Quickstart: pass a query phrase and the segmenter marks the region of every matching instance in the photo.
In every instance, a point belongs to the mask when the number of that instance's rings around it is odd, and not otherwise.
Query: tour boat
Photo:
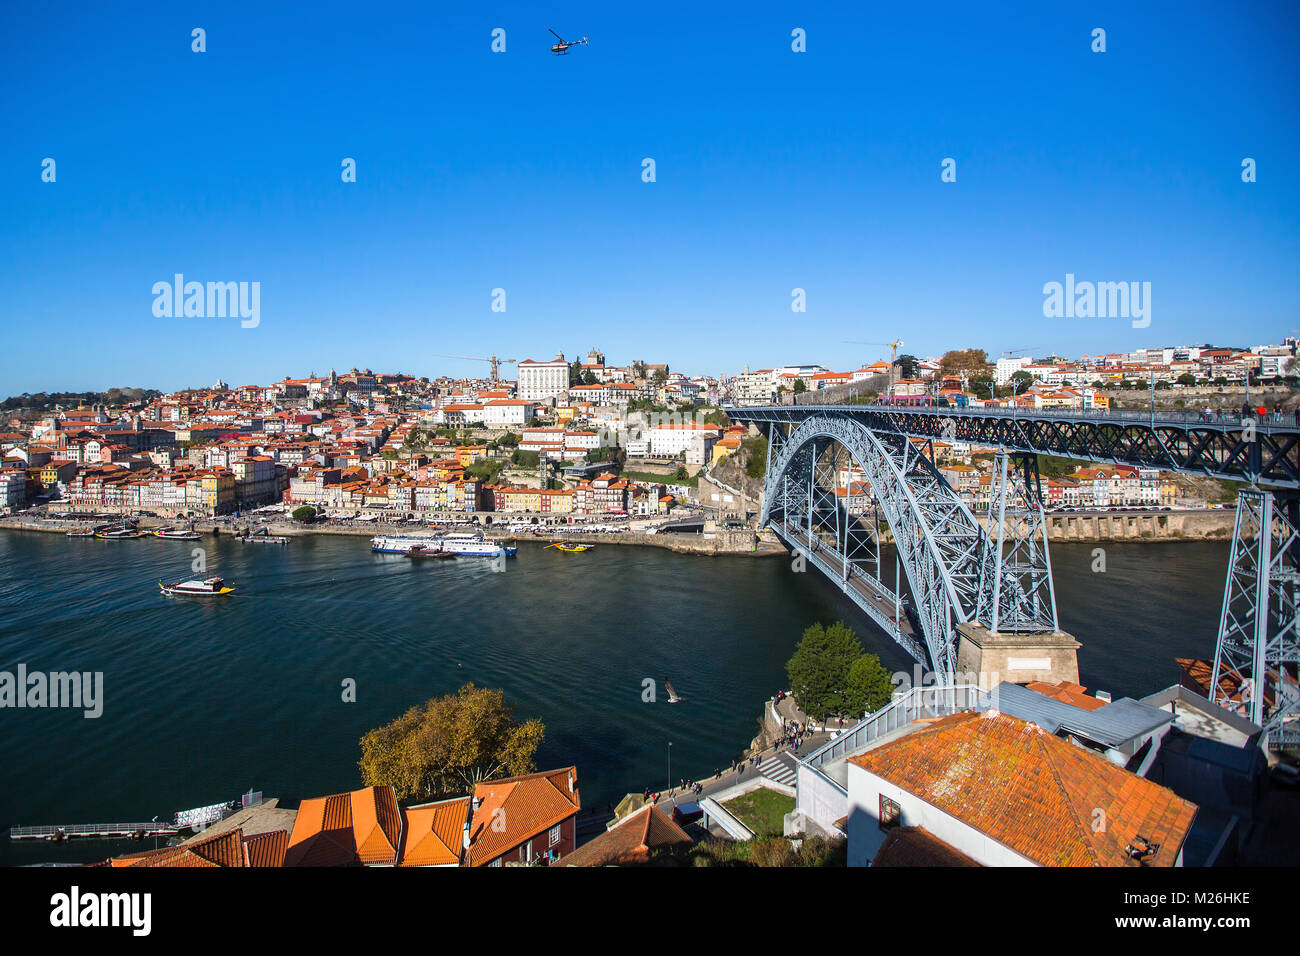
[[[157,529],[153,532],[154,536],[165,539],[172,540],[197,540],[201,538],[200,534],[191,530],[187,531],[179,530],[167,527]]]
[[[238,540],[245,543],[260,543],[287,544],[289,540],[288,537],[266,534],[238,535]]]
[[[123,539],[138,538],[144,536],[145,532],[140,531],[133,528],[120,527],[107,530],[96,532],[95,536],[99,538],[112,540]]]
[[[160,589],[166,594],[188,596],[218,596],[232,593],[234,588],[225,586],[223,579],[218,576],[201,581],[193,580],[168,584],[159,583]]]
[[[408,555],[413,547],[434,552],[447,552],[460,556],[483,557],[515,557],[518,547],[502,545],[476,532],[460,533],[409,535],[378,535],[371,540],[372,551]]]
[[[561,543],[557,542],[545,546],[548,548],[553,548],[566,553],[581,553],[592,549],[595,545],[585,544],[575,544]]]

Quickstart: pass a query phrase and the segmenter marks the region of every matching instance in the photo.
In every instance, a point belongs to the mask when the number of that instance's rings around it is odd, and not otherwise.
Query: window
[[[554,846],[560,842],[561,838],[561,825],[556,825],[551,828],[549,832],[549,846]]]
[[[490,867],[502,867],[503,863],[502,858],[498,857],[489,864]]]
[[[887,830],[901,825],[901,805],[881,793],[879,800],[879,825],[882,830]]]

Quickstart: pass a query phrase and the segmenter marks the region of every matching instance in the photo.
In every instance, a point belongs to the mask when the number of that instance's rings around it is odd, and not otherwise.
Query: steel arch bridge
[[[1300,743],[1300,422],[1175,412],[1153,413],[807,404],[724,409],[730,418],[762,428],[770,439],[762,519],[802,560],[817,567],[907,651],[949,683],[955,678],[957,627],[972,622],[1000,631],[1058,631],[1037,458],[1041,454],[1212,476],[1248,483],[1240,494],[1208,697],[1260,726],[1262,745],[1278,747]],[[986,530],[932,465],[934,439],[997,448]],[[898,559],[893,588],[885,584],[880,563],[879,536],[882,520],[895,537]],[[904,574],[916,607],[906,609],[901,587]],[[866,482],[870,493],[853,491],[855,482]]]
[[[849,415],[831,413],[806,417],[788,432],[776,426],[770,430],[766,487],[761,523],[773,529],[801,560],[820,569],[912,656],[947,678],[956,674],[957,625],[978,621],[993,631],[1056,631],[1057,621],[1036,470],[1002,455],[995,478],[1001,529],[991,536],[932,463],[932,448],[921,449],[904,435],[877,432]],[[893,587],[885,583],[880,562],[880,534],[882,521],[891,531],[915,606],[905,608],[901,576],[896,568]],[[864,482],[871,492],[853,490]]]

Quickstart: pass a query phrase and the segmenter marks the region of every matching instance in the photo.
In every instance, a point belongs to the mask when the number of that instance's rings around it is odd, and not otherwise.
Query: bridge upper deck
[[[1075,409],[1034,410],[975,407],[912,407],[874,404],[822,405],[806,404],[725,408],[726,413],[734,420],[766,425],[795,424],[818,415],[847,416],[875,431],[1093,461],[1155,468],[1249,482],[1275,490],[1300,491],[1300,424],[1266,415],[1256,418],[1173,411],[1091,411]]]

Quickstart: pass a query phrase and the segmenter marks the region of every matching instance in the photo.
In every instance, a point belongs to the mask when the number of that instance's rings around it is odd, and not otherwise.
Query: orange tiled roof
[[[590,867],[595,866],[613,866],[646,863],[655,848],[677,845],[690,845],[693,841],[672,819],[656,806],[649,805],[563,858],[561,865]]]
[[[346,793],[304,800],[298,810],[285,858],[285,866],[339,866],[373,864],[390,864],[396,861],[401,818],[392,787],[369,787]]]
[[[1037,692],[1043,695],[1072,705],[1090,711],[1106,706],[1107,702],[1086,694],[1086,688],[1082,685],[1064,680],[1055,685],[1044,682],[1036,681],[1026,684],[1027,689]]]
[[[475,806],[471,819],[471,844],[466,856],[466,865],[479,866],[489,864],[500,855],[577,813],[580,808],[580,797],[576,784],[576,767],[567,768],[482,783],[474,791]]]
[[[243,850],[242,830],[238,827],[197,842],[175,847],[168,847],[112,858],[109,862],[110,867],[241,867],[246,865]]]
[[[920,827],[899,827],[890,831],[871,863],[871,867],[978,867],[980,864]]]
[[[464,828],[469,812],[470,800],[467,796],[407,808],[402,811],[403,823],[403,835],[398,866],[423,866],[454,865],[460,863]]]
[[[1173,866],[1198,808],[1169,790],[1125,770],[1030,723],[994,711],[958,713],[849,761],[904,789],[1041,866],[1137,866],[1125,849],[1139,835],[1162,845],[1149,865]],[[1093,827],[1098,818],[1105,820],[1105,827]]]

